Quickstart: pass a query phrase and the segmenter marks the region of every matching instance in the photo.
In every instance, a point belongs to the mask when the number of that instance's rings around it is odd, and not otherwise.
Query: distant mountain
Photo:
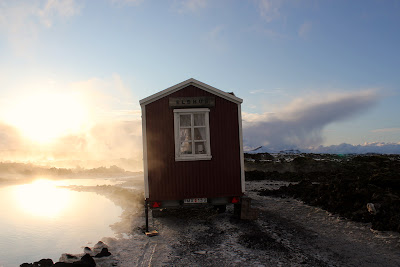
[[[287,150],[282,150],[278,152],[281,154],[301,154],[302,152],[298,149],[289,149]]]
[[[354,145],[343,143],[339,145],[323,146],[322,145],[314,147],[302,148],[298,148],[282,149],[278,150],[271,147],[261,146],[254,148],[249,147],[245,147],[245,153],[251,154],[254,153],[271,153],[292,154],[311,153],[334,154],[392,154],[400,154],[400,143],[393,143],[375,142],[373,143],[367,143],[360,145]]]
[[[253,148],[246,147],[244,150],[244,152],[248,154],[261,153],[272,153],[289,154],[301,154],[302,152],[298,149],[290,149],[278,150],[267,147],[261,146],[257,146],[259,147]]]
[[[255,148],[246,147],[244,148],[244,152],[249,154],[264,153],[271,153],[271,150],[267,148],[262,146],[259,146]]]
[[[260,150],[263,146],[259,146],[259,147],[249,150],[248,152],[256,151]]]

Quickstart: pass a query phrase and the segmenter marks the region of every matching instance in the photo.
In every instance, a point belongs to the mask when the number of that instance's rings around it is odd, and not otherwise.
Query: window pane
[[[195,154],[206,154],[206,149],[205,142],[195,142]]]
[[[180,126],[187,127],[187,126],[191,126],[191,115],[189,114],[185,114],[187,115],[180,115]]]
[[[206,140],[206,128],[204,127],[200,127],[202,128],[194,128],[194,140]]]
[[[180,129],[180,142],[189,141],[193,140],[192,139],[191,134],[191,130],[190,128],[186,129],[188,128],[184,129]]]
[[[205,115],[204,113],[202,114],[194,114],[194,126],[205,126]]]
[[[192,142],[182,142],[180,146],[180,153],[183,154],[192,154]]]

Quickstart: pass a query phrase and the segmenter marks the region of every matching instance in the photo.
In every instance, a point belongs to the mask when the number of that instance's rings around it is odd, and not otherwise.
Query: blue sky
[[[24,98],[30,99],[36,94],[47,95],[51,92],[74,95],[67,104],[76,110],[88,109],[84,116],[71,112],[79,123],[61,131],[77,136],[77,126],[90,125],[89,121],[139,120],[139,100],[191,77],[225,91],[231,91],[244,100],[242,107],[244,122],[245,144],[251,148],[261,144],[272,148],[329,146],[344,143],[355,145],[375,142],[400,143],[400,119],[398,115],[400,99],[400,1],[313,1],[265,0],[233,1],[189,0],[185,1],[113,0],[94,1],[62,0],[0,1],[0,119],[4,124],[21,130],[24,119],[9,115],[17,109],[13,104]],[[24,111],[27,120],[48,125],[56,118]],[[53,115],[65,118],[65,114],[53,107]],[[41,103],[59,101],[45,96],[48,100]],[[34,106],[19,104],[28,108],[32,110]]]

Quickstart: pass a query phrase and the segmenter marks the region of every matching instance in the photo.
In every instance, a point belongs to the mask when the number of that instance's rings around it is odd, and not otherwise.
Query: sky
[[[393,0],[316,1],[310,0],[169,0],[161,1],[139,0],[50,0],[10,1],[0,0],[0,159],[17,159],[22,153],[29,158],[38,155],[48,158],[70,158],[79,157],[88,159],[141,157],[141,129],[139,100],[190,78],[196,79],[224,91],[233,92],[242,99],[244,145],[246,149],[263,146],[271,151],[298,148],[304,151],[400,153],[400,119],[398,115],[400,99],[400,2]]]

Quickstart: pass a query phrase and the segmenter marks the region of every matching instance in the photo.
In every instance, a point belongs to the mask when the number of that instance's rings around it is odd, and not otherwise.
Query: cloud
[[[74,158],[96,160],[101,160],[125,158],[141,158],[142,152],[141,120],[122,121],[114,120],[116,121],[99,122],[92,126],[88,131],[78,134],[66,136],[53,145],[52,150],[55,158],[62,158],[67,159]]]
[[[55,21],[72,17],[80,13],[81,7],[73,0],[58,0],[36,1],[0,1],[0,33],[4,34],[11,45],[17,54],[23,54],[30,49],[29,48],[36,39],[39,31],[44,28],[48,28],[52,27]]]
[[[196,12],[206,7],[207,5],[208,0],[181,0],[177,2],[176,3],[178,12],[181,13],[192,12]]]
[[[225,28],[223,25],[219,25],[215,27],[205,35],[204,41],[206,45],[214,50],[220,51],[221,52],[226,50],[227,48],[227,43],[226,43],[224,38]]]
[[[286,95],[282,89],[280,88],[275,88],[273,89],[263,89],[253,90],[248,93],[252,94],[277,94]]]
[[[0,122],[0,155],[2,161],[31,162],[60,165],[59,167],[75,167],[78,165],[91,168],[100,166],[117,164],[126,169],[138,171],[142,169],[142,152],[141,119],[127,121],[114,121],[100,122],[95,124],[81,132],[64,136],[48,144],[39,144],[30,142],[22,137],[16,128]],[[127,161],[122,159],[130,159]]]
[[[257,2],[259,11],[261,16],[262,17],[268,22],[270,22],[281,17],[280,10],[283,1],[281,0],[258,0]]]
[[[371,131],[371,132],[378,133],[400,133],[400,128],[384,128],[382,129],[376,129]]]
[[[250,94],[254,94],[265,93],[265,89],[260,89],[258,90],[254,90],[250,91]]]
[[[58,18],[68,18],[76,15],[79,14],[80,10],[80,6],[77,5],[74,0],[48,0],[44,7],[38,11],[38,15],[39,15],[43,24],[47,27],[51,27],[53,23],[54,20]]]
[[[84,125],[75,131],[63,132],[63,136],[59,136],[50,142],[39,144],[24,138],[17,128],[0,121],[0,156],[3,160],[40,162],[45,159],[52,159],[56,161],[97,161],[104,165],[111,160],[124,158],[131,159],[125,168],[131,165],[130,169],[138,170],[142,169],[142,160],[141,113],[138,102],[131,89],[127,87],[122,78],[118,74],[114,74],[110,77],[102,79],[96,77],[83,81],[65,84],[55,82],[54,86],[60,92],[71,94],[79,92],[80,100],[90,115]],[[52,126],[56,127],[59,123],[55,117]],[[8,109],[3,108],[1,112],[7,113]],[[96,167],[93,163],[90,167]],[[71,167],[76,167],[72,163]]]
[[[129,88],[124,82],[121,76],[117,74],[113,74],[112,76],[104,79],[96,78],[92,78],[84,81],[71,84],[71,88],[85,93],[92,109],[93,126],[79,134],[67,136],[65,140],[60,142],[54,151],[64,151],[66,156],[70,155],[75,151],[81,151],[82,155],[78,156],[86,159],[99,160],[126,158],[134,159],[136,164],[133,168],[142,169],[142,160],[141,112],[137,97],[132,93],[134,88]]]
[[[298,31],[298,33],[299,37],[304,38],[306,38],[309,34],[312,28],[312,22],[308,21],[306,22],[304,22],[300,27]]]
[[[95,121],[116,120],[130,120],[133,118],[140,118],[138,99],[132,94],[132,90],[126,86],[119,74],[114,74],[110,77],[101,79],[101,78],[94,77],[84,81],[80,81],[72,83],[68,86],[71,90],[79,92],[84,95],[85,100],[91,108],[91,116]]]
[[[400,154],[400,143],[392,143],[375,142],[371,143],[367,143],[358,145],[354,145],[343,143],[339,145],[311,147],[307,149],[303,149],[303,152],[314,153],[342,154],[363,154],[367,153],[390,154]]]
[[[123,6],[127,5],[134,6],[140,5],[144,0],[111,0],[111,2],[115,5],[119,6]]]
[[[374,143],[367,143],[355,145],[344,143],[338,145],[324,146],[320,145],[318,146],[304,147],[300,148],[300,152],[305,153],[311,153],[334,154],[364,154],[368,153],[385,154],[400,154],[400,143],[373,142]],[[248,153],[265,153],[263,152],[274,153],[279,152],[279,150],[274,150],[270,148],[266,147],[260,147],[254,150],[252,147],[245,147],[245,151]]]
[[[271,28],[266,28],[262,25],[254,25],[248,28],[250,32],[251,31],[254,32],[263,36],[265,36],[273,40],[280,40],[278,39],[290,40],[292,39],[291,36],[285,33],[282,33],[276,30],[270,29]]]
[[[288,20],[288,17],[290,10],[298,8],[300,3],[305,4],[298,1],[274,0],[254,0],[256,4],[260,16],[267,24],[263,25],[264,28],[258,29],[255,30],[268,37],[272,39],[284,39],[291,40],[295,37],[287,30],[287,25],[291,23],[292,20]],[[307,38],[311,31],[313,26],[313,23],[309,21],[306,21],[302,24],[301,24],[297,32],[298,36],[302,38]],[[288,6],[291,9],[287,9]]]
[[[376,90],[365,90],[363,91],[338,94],[322,95],[318,95],[295,99],[286,107],[276,112],[260,114],[243,113],[243,118],[244,144],[250,147],[256,147],[262,145],[278,150],[296,147],[306,147],[319,145],[323,140],[322,131],[325,126],[334,122],[348,119],[351,117],[368,109],[377,103],[380,98]]]
[[[0,151],[4,152],[8,152],[16,150],[20,148],[23,144],[22,138],[20,136],[17,130],[13,126],[0,122]]]

